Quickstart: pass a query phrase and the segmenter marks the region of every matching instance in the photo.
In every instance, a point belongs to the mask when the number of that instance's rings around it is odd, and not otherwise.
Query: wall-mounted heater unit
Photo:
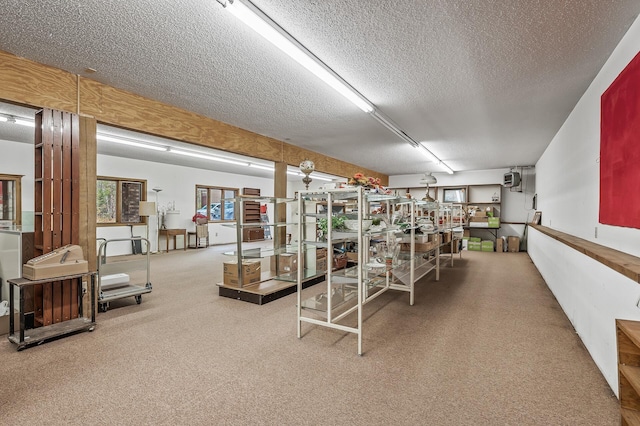
[[[503,186],[508,188],[515,187],[519,186],[521,181],[520,177],[520,173],[516,172],[509,172],[504,175]]]

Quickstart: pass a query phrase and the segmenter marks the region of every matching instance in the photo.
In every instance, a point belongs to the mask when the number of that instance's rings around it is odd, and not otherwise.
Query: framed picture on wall
[[[462,203],[466,202],[466,192],[465,188],[444,188],[443,191],[443,201],[445,202],[458,203]]]
[[[531,222],[531,224],[535,225],[539,225],[541,221],[541,216],[542,212],[538,211],[536,211]]]

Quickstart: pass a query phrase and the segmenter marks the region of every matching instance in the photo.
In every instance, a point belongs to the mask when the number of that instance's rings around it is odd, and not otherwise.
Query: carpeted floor
[[[109,312],[99,314],[94,333],[82,333],[18,352],[4,335],[0,343],[0,424],[110,425],[123,424],[285,425],[328,424],[351,425],[618,425],[618,402],[526,253],[501,253],[463,252],[463,259],[442,268],[439,283],[430,274],[419,283],[414,307],[409,305],[407,293],[388,292],[364,307],[364,356],[358,356],[355,335],[304,324],[302,340],[296,337],[295,293],[262,306],[218,297],[216,284],[222,277],[223,246],[197,250],[177,251],[152,256],[152,293],[143,296],[140,306],[132,298],[112,303]]]

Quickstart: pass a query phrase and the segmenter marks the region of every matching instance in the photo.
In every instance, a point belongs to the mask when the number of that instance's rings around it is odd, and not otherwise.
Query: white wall
[[[154,202],[156,195],[152,188],[159,187],[163,189],[158,195],[160,208],[174,202],[180,212],[179,226],[195,231],[195,225],[190,221],[195,212],[195,184],[240,188],[248,187],[261,189],[261,195],[272,196],[274,187],[272,179],[267,179],[171,165],[102,155],[98,155],[97,164],[97,175],[147,180],[147,199]],[[0,173],[24,175],[22,182],[22,201],[23,215],[32,219],[34,206],[34,153],[32,144],[28,144],[1,140],[0,145]],[[217,224],[209,224],[211,244],[232,243],[236,241],[235,229]],[[97,237],[109,239],[129,238],[132,232],[128,226],[97,227]],[[109,246],[109,255],[114,255],[131,253],[131,243],[114,243]],[[150,217],[149,237],[152,251],[156,251],[157,232],[156,217]],[[142,226],[134,226],[133,235],[146,236],[146,228]],[[164,236],[159,244],[164,248]],[[182,247],[181,238],[177,246]]]
[[[542,224],[549,227],[640,257],[640,230],[598,224],[599,202],[600,100],[602,94],[640,49],[640,18],[636,20],[573,110],[536,165],[536,185],[538,196],[538,209],[542,211]],[[640,294],[640,285],[574,251],[568,251],[562,244],[532,232],[529,241],[529,254],[571,321],[614,392],[618,392],[615,353],[615,318],[640,320],[640,310],[635,306]]]
[[[175,203],[175,209],[180,211],[177,228],[185,228],[189,231],[195,231],[195,226],[191,219],[195,212],[195,184],[218,186],[223,186],[241,189],[244,187],[259,188],[262,195],[269,196],[273,194],[273,180],[269,179],[239,175],[166,164],[102,155],[98,155],[97,168],[97,175],[142,179],[147,179],[147,197],[148,201],[155,201],[157,195],[151,188],[158,187],[163,189],[158,194],[158,204],[161,210]],[[209,223],[210,244],[232,243],[236,241],[236,229],[231,227]],[[109,239],[130,237],[129,227],[124,227],[98,227],[96,236]],[[157,229],[157,221],[155,217],[150,217],[150,239],[152,243],[152,251],[156,251]],[[145,227],[134,227],[135,235],[144,236],[146,232]],[[109,255],[119,254],[117,250],[111,251],[112,246],[109,246]],[[163,236],[160,242],[160,248],[166,247]],[[178,247],[182,249],[182,241],[178,241]],[[122,246],[124,252],[130,248]],[[172,241],[169,247],[174,247]]]
[[[24,175],[21,181],[22,203],[22,223],[24,227],[28,227],[33,226],[34,206],[34,160],[35,156],[34,152],[34,148],[32,144],[19,143],[5,140],[0,140],[0,173],[9,174]]]

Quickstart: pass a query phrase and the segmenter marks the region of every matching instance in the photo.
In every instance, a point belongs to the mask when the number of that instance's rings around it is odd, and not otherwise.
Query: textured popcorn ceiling
[[[426,141],[429,148],[455,171],[477,170],[534,164],[640,11],[639,0],[424,0],[420,1],[332,0],[315,1],[253,0],[256,5],[377,106],[415,140]],[[237,20],[214,0],[129,1],[4,0],[0,20],[0,49],[220,120],[249,130],[388,174],[404,174],[443,170],[421,155]],[[96,74],[86,75],[85,68],[96,68]]]

